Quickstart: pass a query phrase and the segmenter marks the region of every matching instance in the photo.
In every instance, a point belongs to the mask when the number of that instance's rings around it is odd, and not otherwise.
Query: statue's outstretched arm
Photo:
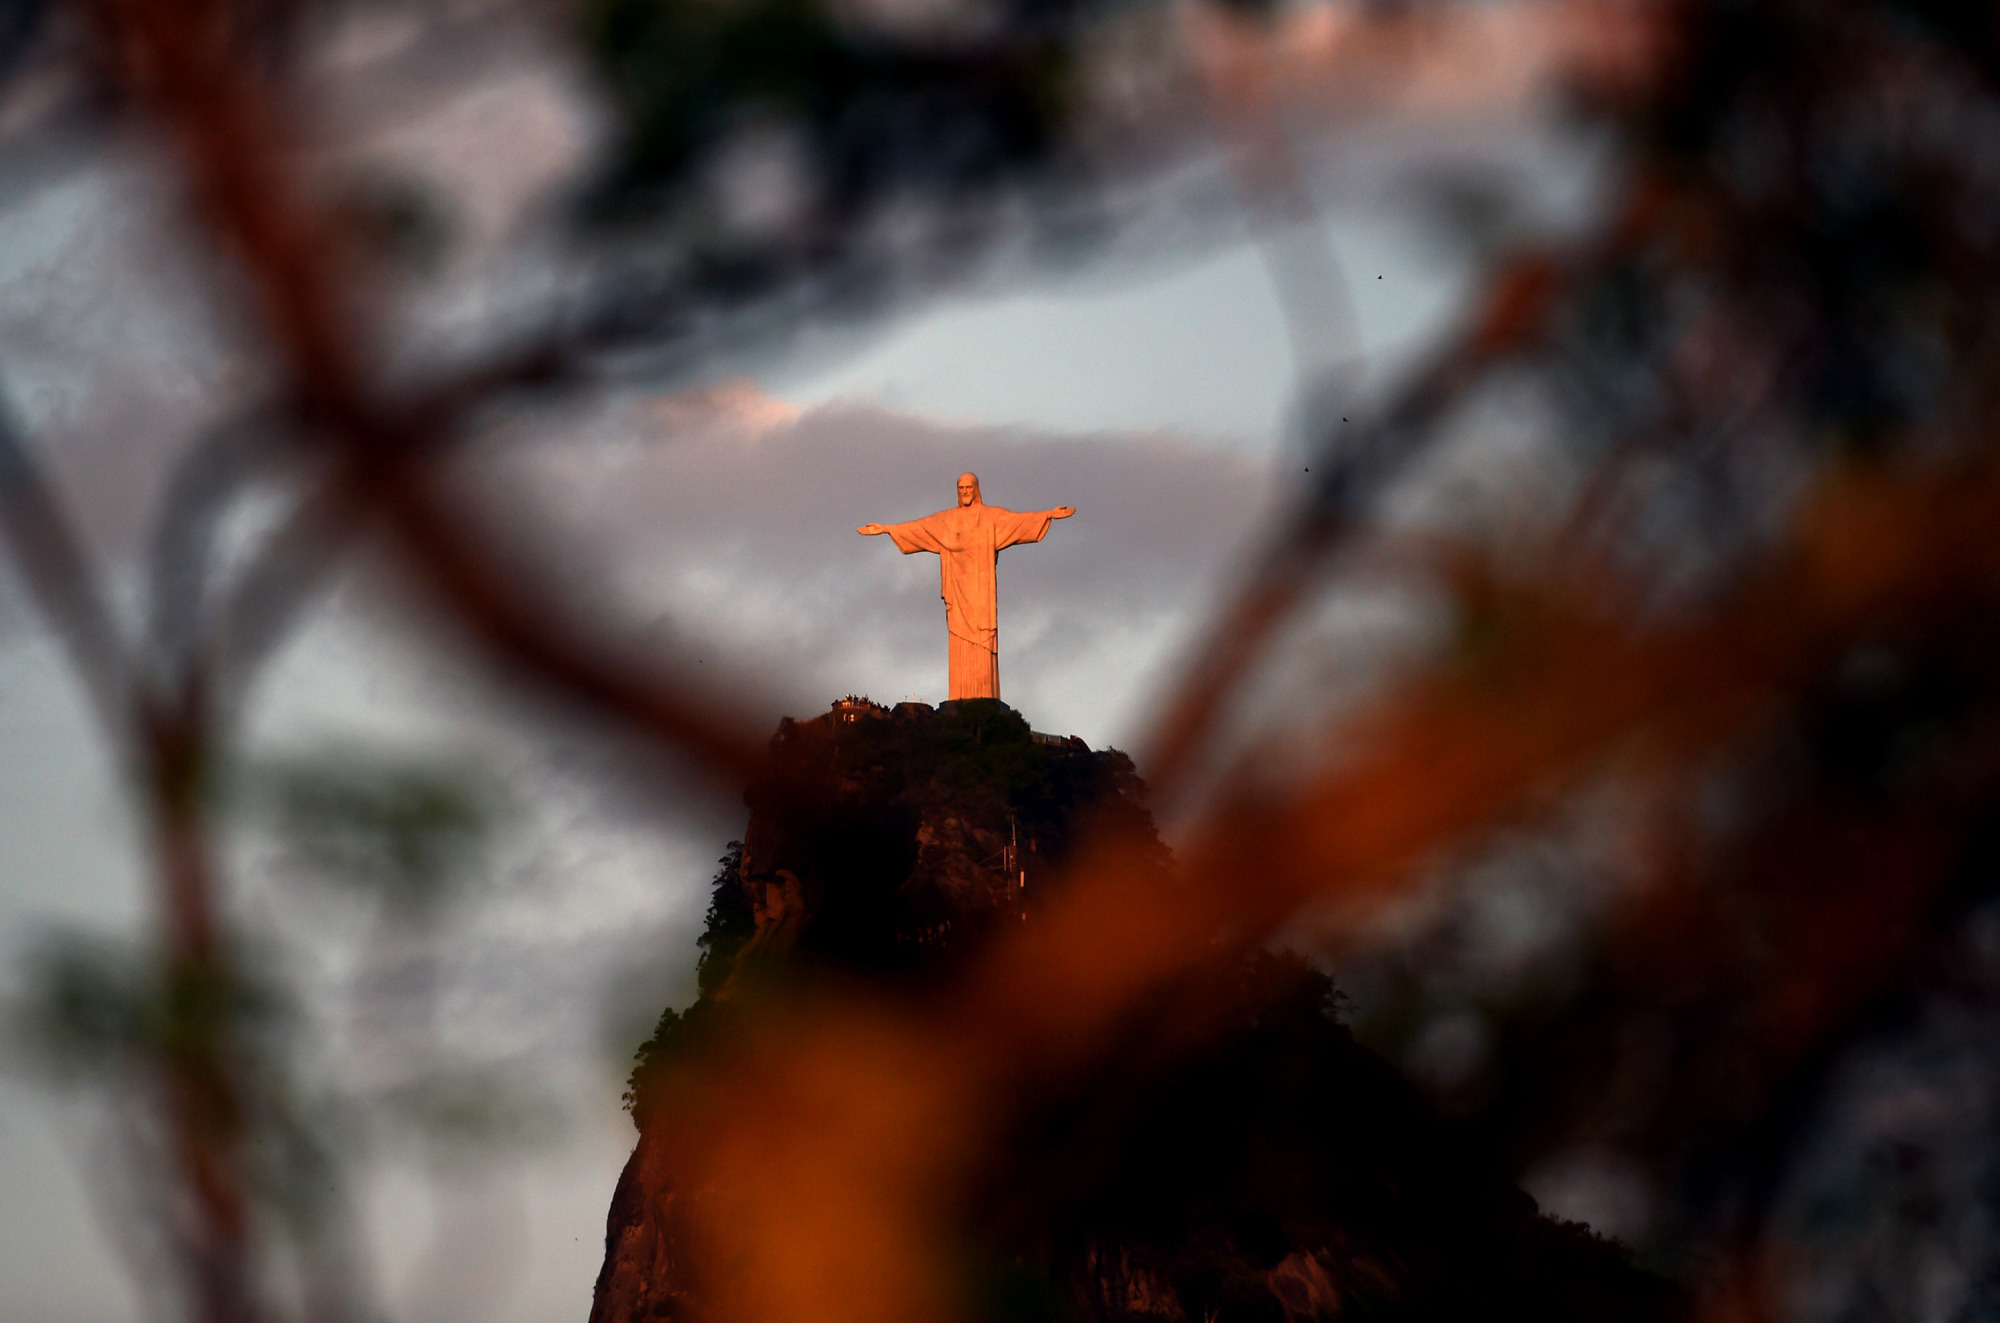
[[[1045,512],[1053,519],[1063,519],[1073,516],[1076,512],[1075,507],[1065,506],[1060,506]]]
[[[872,523],[863,525],[856,531],[865,536],[888,535],[900,550],[906,555],[921,551],[942,553],[945,549],[928,525],[927,520],[919,520],[887,525]]]

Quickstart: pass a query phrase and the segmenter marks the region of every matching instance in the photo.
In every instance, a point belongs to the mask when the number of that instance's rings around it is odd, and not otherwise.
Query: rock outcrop
[[[965,1270],[968,1318],[1281,1323],[1302,1319],[1666,1320],[1682,1309],[1676,1290],[1582,1227],[1547,1220],[1470,1138],[1435,1117],[1394,1069],[1359,1045],[1339,1021],[1332,981],[1295,955],[1262,951],[1223,958],[1158,990],[1085,1069],[1048,1087],[1022,1109],[964,1201],[967,1242],[984,1248]],[[660,1069],[692,1041],[729,1030],[730,1007],[747,979],[829,972],[917,995],[1003,926],[1029,918],[1086,832],[1125,832],[1144,844],[1168,889],[1171,865],[1144,805],[1144,788],[1124,755],[1033,733],[1017,714],[994,702],[886,708],[850,698],[819,719],[781,724],[764,771],[746,793],[750,823],[716,876],[695,1005],[666,1015],[638,1057],[629,1097],[641,1137],[614,1195],[591,1323],[704,1318],[702,1291],[677,1222],[681,1192],[658,1137],[674,1121],[657,1085]],[[1159,1025],[1202,1027],[1162,1036]]]

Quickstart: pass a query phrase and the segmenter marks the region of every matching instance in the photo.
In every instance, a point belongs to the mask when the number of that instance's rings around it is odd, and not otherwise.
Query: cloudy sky
[[[945,691],[945,640],[935,561],[853,533],[858,523],[906,520],[948,505],[960,470],[977,470],[989,502],[1020,509],[1077,506],[1043,543],[1006,552],[1000,575],[1003,693],[1037,728],[1122,745],[1143,731],[1148,698],[1292,483],[1293,362],[1272,274],[1239,223],[1165,255],[1146,244],[1057,272],[1012,270],[833,335],[734,356],[668,389],[629,388],[497,437],[466,460],[471,489],[546,553],[540,568],[603,618],[701,640],[703,663],[752,680],[777,716],[814,713],[845,692],[936,701]],[[481,766],[509,805],[481,881],[436,951],[454,1054],[479,1062],[538,1063],[567,1119],[505,1161],[457,1166],[414,1143],[372,1149],[361,1192],[374,1282],[400,1318],[427,1319],[445,1296],[497,1319],[581,1318],[599,1258],[605,1203],[632,1136],[616,1105],[623,1057],[662,1003],[687,1000],[707,875],[741,814],[726,796],[660,791],[595,733],[521,702],[361,553],[267,672],[253,704],[245,757],[291,758],[356,747]],[[248,372],[243,329],[215,305],[181,233],[173,196],[140,149],[113,144],[49,167],[15,132],[0,154],[18,168],[0,191],[0,335],[6,391],[116,583],[130,583],[163,473]],[[1470,160],[1543,221],[1577,212],[1588,153],[1548,135],[1507,83],[1484,104],[1359,125],[1314,156],[1328,239],[1352,289],[1366,379],[1381,384],[1437,338],[1465,296],[1478,245],[1448,243],[1420,184],[1445,162]],[[58,654],[7,574],[0,580],[0,988],[14,981],[22,955],[54,928],[131,935],[146,919],[143,859],[116,774]],[[375,148],[459,198],[458,248],[434,295],[445,321],[478,306],[483,283],[516,258],[545,195],[578,169],[599,121],[573,70],[540,48],[498,38],[445,95],[356,116]],[[107,1237],[119,1225],[102,1155],[109,1108],[10,1071],[0,1086],[0,1317],[120,1321],[147,1315]],[[360,1070],[350,1038],[385,941],[364,910],[316,892],[250,816],[231,845],[239,913],[290,959],[328,1041],[323,1068]],[[331,63],[390,57],[415,37],[381,16],[347,34]],[[1519,82],[1520,53],[1487,64]]]

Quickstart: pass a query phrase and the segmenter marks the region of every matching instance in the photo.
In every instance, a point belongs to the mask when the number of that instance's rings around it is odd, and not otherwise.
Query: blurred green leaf
[[[492,779],[459,762],[386,759],[358,751],[341,751],[267,766],[254,773],[253,799],[268,811],[279,836],[296,855],[324,879],[380,896],[393,911],[406,918],[432,914],[468,875],[500,815],[503,799]]]

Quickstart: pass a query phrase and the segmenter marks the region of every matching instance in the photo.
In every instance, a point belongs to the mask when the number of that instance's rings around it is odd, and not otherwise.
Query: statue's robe
[[[884,527],[902,553],[931,552],[940,557],[941,595],[945,602],[949,635],[949,698],[1000,698],[997,652],[997,553],[1015,544],[1037,542],[1045,536],[1054,517],[1048,512],[1022,513],[979,503],[947,509],[914,521]]]

